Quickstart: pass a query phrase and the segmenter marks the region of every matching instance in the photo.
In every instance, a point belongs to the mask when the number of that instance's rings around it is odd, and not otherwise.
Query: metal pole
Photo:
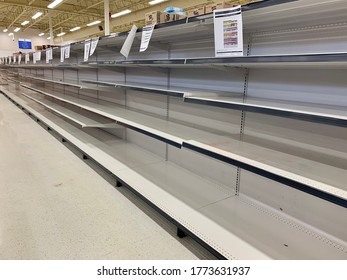
[[[110,11],[109,0],[104,0],[104,28],[105,36],[109,35],[110,33],[110,19],[109,15]]]
[[[50,39],[50,45],[53,45],[54,44],[53,37],[53,29],[52,20],[52,16],[53,15],[49,14],[49,23]]]

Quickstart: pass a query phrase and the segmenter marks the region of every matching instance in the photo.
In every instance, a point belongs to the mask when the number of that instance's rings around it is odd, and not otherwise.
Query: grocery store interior
[[[347,260],[347,0],[129,0],[0,0],[0,260],[219,260]]]

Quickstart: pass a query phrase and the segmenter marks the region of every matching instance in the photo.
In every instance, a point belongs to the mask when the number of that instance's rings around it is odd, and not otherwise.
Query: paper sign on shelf
[[[53,59],[53,53],[52,48],[48,48],[50,49],[46,49],[46,63],[47,63],[51,62],[49,61]]]
[[[127,58],[129,55],[133,42],[134,41],[137,29],[136,25],[133,25],[124,43],[120,52],[121,54]]]
[[[22,56],[22,54],[19,54],[18,59],[18,64],[21,64]]]
[[[69,44],[65,46],[64,49],[64,53],[65,59],[66,59],[70,58],[70,44]]]
[[[25,64],[27,64],[30,60],[30,55],[31,54],[27,53],[25,55]]]
[[[213,14],[214,18],[214,26],[215,48],[215,57],[239,56],[243,56],[243,25],[242,20],[241,5],[236,7],[218,10],[214,10]]]
[[[96,49],[99,39],[100,38],[94,38],[91,40],[90,55],[91,56],[92,56]]]
[[[142,31],[142,35],[141,42],[140,51],[138,52],[143,52],[147,50],[154,28],[155,25],[153,25],[149,26],[143,27]]]
[[[35,53],[36,55],[36,61],[40,61],[41,59],[41,51],[39,51]]]
[[[64,62],[65,54],[65,46],[61,46],[60,49],[61,52],[60,57],[60,62],[63,63]]]
[[[13,62],[16,63],[16,56],[14,54],[13,58]]]
[[[91,44],[90,40],[86,40],[85,42],[84,51],[84,61],[88,61],[88,59],[90,52],[90,48]]]

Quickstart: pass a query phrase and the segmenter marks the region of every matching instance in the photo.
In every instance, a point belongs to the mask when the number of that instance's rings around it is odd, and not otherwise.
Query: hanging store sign
[[[90,55],[88,56],[92,56],[94,53],[96,49],[99,39],[100,38],[94,38],[91,40]]]
[[[239,56],[243,56],[243,28],[241,6],[236,7],[218,10],[214,10],[213,14],[214,16],[214,25],[215,47],[215,56],[218,57]]]
[[[91,43],[90,39],[85,41],[84,50],[84,60],[85,62],[88,61],[89,56],[90,52]]]
[[[120,52],[121,54],[127,58],[129,55],[133,42],[134,41],[137,30],[137,26],[135,25],[133,25],[124,43]]]
[[[142,37],[141,41],[140,52],[144,52],[148,48],[149,44],[154,28],[155,25],[153,25],[149,26],[143,27],[142,32]]]

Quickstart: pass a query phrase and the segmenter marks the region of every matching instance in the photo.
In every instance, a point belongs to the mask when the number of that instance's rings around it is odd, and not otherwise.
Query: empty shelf
[[[247,102],[243,102],[242,99],[234,96],[208,97],[190,96],[184,99],[186,102],[213,106],[248,111],[253,112],[297,119],[320,123],[322,123],[339,126],[347,127],[347,116],[345,107],[331,106],[320,106],[317,104],[308,104],[296,102],[285,102],[263,99],[247,98]]]
[[[80,89],[85,88],[81,85],[75,84],[63,82],[61,81],[51,80],[37,77],[25,75],[22,76],[25,78],[27,78],[41,81],[50,83],[63,85],[73,87],[75,87]]]
[[[181,147],[183,139],[206,139],[204,140],[220,138],[224,140],[231,134],[225,133],[218,136],[214,133],[201,130],[191,127],[168,121],[163,117],[161,118],[148,115],[131,110],[115,104],[98,104],[81,99],[65,95],[57,94],[52,94],[35,89],[26,85],[21,85],[24,87],[54,98],[61,101],[77,106],[94,113],[98,114],[116,121],[119,124],[127,127],[144,134],[178,147]],[[235,129],[235,133],[237,133],[237,129]]]
[[[93,119],[89,117],[84,116],[81,112],[77,112],[73,111],[61,106],[57,105],[57,104],[44,99],[38,99],[31,96],[27,94],[23,93],[24,96],[34,101],[52,111],[82,126],[83,128],[88,127],[109,128],[114,128],[118,126],[114,123],[108,122],[106,120],[102,121],[96,120],[94,120],[98,118]]]
[[[65,95],[51,94],[23,85],[22,86],[58,100],[74,105],[92,112],[114,120],[119,124],[177,147],[182,146],[247,170],[257,174],[279,182],[337,204],[347,208],[347,187],[344,185],[347,180],[347,175],[346,170],[325,164],[269,149],[260,146],[237,140],[232,134],[218,134],[194,128],[156,117],[130,110],[115,104],[111,105],[103,105],[94,103]]]
[[[346,169],[339,168],[277,151],[240,141],[230,141],[223,143],[203,143],[192,140],[183,142],[183,147],[202,153],[217,159],[234,165],[251,172],[287,185],[300,190],[345,207],[347,207],[347,188],[345,183],[347,180],[347,174]]]
[[[103,150],[104,143],[102,137],[98,139],[74,127],[48,112],[38,112],[9,91],[3,92],[25,108],[89,156],[114,174],[120,180],[129,186],[148,201],[170,217],[176,223],[182,226],[228,259],[346,259],[347,250],[345,242],[331,237],[327,234],[312,227],[307,227],[298,221],[286,215],[247,197],[242,196],[238,197],[232,194],[231,189],[218,185],[168,161],[162,160],[154,160],[159,158],[153,155],[153,161],[135,165],[131,164],[126,156],[118,158],[117,152],[112,156]],[[115,143],[112,147],[121,147],[120,151],[131,151],[135,146],[114,137]],[[141,157],[149,157],[148,153],[140,148],[136,148]]]

